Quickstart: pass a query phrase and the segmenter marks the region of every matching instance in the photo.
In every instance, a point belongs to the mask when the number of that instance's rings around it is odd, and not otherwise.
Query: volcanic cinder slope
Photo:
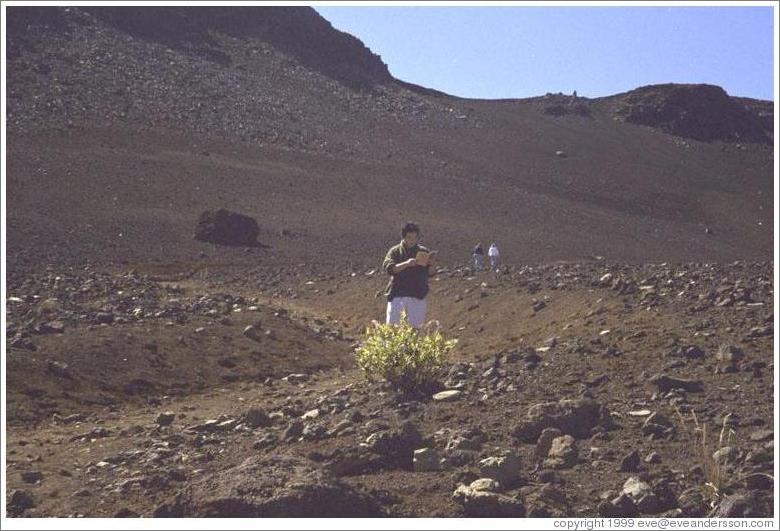
[[[409,217],[422,223],[428,242],[451,260],[462,260],[476,240],[497,240],[508,261],[569,260],[600,256],[620,261],[770,258],[772,237],[771,107],[762,102],[738,100],[711,86],[657,86],[595,100],[552,95],[533,99],[496,101],[459,99],[392,79],[385,65],[355,38],[336,31],[311,9],[211,9],[11,8],[8,23],[8,221],[10,265],[43,263],[66,256],[73,262],[192,258],[211,247],[189,241],[199,212],[222,206],[257,217],[270,250],[252,259],[265,262],[280,257],[319,262],[325,249],[340,248],[339,259],[369,265],[396,236],[399,223]]]
[[[586,516],[683,515],[768,516],[772,508],[773,422],[772,103],[733,96],[710,85],[656,85],[596,100],[554,93],[522,100],[469,100],[394,79],[381,58],[307,8],[17,7],[7,8],[7,290],[8,512],[16,516]],[[400,394],[380,382],[367,382],[354,366],[353,348],[367,322],[383,312],[381,258],[407,218],[421,223],[426,244],[440,251],[441,269],[432,283],[430,314],[457,343],[439,384],[461,390],[454,403]],[[200,213],[221,207],[254,217],[260,228],[258,247],[223,247],[193,239]],[[463,265],[477,240],[498,242],[506,267],[499,274],[472,271]],[[735,434],[713,470],[712,447],[700,449],[695,432],[676,413]],[[447,459],[429,472],[415,470],[411,453],[426,446]],[[499,477],[498,492],[475,493],[466,486],[482,476]],[[542,426],[562,430],[550,451],[554,431],[535,439]]]

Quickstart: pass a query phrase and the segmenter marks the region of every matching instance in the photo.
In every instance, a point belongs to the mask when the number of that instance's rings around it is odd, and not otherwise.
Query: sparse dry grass
[[[723,455],[717,453],[725,448],[730,447],[735,433],[727,424],[728,416],[724,417],[717,439],[713,441],[707,424],[699,422],[696,412],[692,410],[687,420],[678,407],[674,404],[674,409],[684,429],[684,433],[688,435],[692,440],[703,469],[705,482],[703,486],[706,494],[712,502],[718,501],[722,493],[726,477],[726,460]]]

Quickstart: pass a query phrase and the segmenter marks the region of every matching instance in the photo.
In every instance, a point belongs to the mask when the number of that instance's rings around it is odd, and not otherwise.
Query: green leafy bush
[[[446,340],[437,327],[429,326],[419,332],[409,324],[404,314],[399,325],[382,324],[375,321],[366,330],[364,339],[356,351],[357,364],[369,378],[378,377],[383,378],[399,389],[406,391],[420,390],[434,382],[444,363],[444,356],[456,345],[456,340]]]

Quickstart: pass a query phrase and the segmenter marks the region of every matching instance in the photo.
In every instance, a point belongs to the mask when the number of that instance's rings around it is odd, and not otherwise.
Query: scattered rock
[[[741,480],[748,490],[769,490],[773,488],[774,482],[772,476],[762,473],[753,473],[746,476]]]
[[[114,314],[109,312],[98,312],[95,317],[95,322],[98,324],[110,324],[114,322],[115,318]]]
[[[774,433],[772,429],[760,429],[752,432],[749,436],[750,440],[754,442],[758,442],[769,441],[774,439]]]
[[[724,344],[719,347],[716,357],[718,364],[718,369],[723,372],[737,372],[739,365],[745,358],[744,352],[739,348],[730,344]]]
[[[544,462],[544,466],[554,469],[569,468],[573,466],[577,460],[577,453],[574,436],[566,434],[553,439],[547,457]]]
[[[275,445],[278,440],[277,436],[271,433],[267,433],[257,439],[253,445],[253,448],[257,450],[264,449]]]
[[[650,436],[653,438],[665,438],[671,436],[675,431],[674,425],[670,419],[663,415],[656,412],[648,417],[643,424],[642,429],[643,435]]]
[[[505,517],[509,518],[514,517],[525,517],[525,508],[523,503],[519,500],[505,495],[478,489],[471,486],[461,485],[456,488],[453,494],[453,499],[462,506],[463,510],[466,515],[474,517],[497,518]],[[477,486],[481,488],[484,484],[482,483]]]
[[[244,415],[244,423],[251,428],[266,427],[271,425],[272,421],[265,411],[258,407],[250,407]]]
[[[700,487],[694,487],[684,491],[677,499],[677,505],[681,511],[680,517],[699,518],[704,516],[709,509],[708,503]]]
[[[765,517],[772,513],[771,502],[765,498],[759,496],[756,491],[749,491],[746,493],[738,493],[725,496],[715,509],[707,516],[717,518],[752,518]]]
[[[300,420],[297,419],[290,422],[283,435],[283,439],[286,441],[294,441],[298,439],[302,436],[304,428],[304,423]]]
[[[382,432],[373,434],[367,439],[367,443],[370,449],[375,453],[380,456],[384,464],[389,467],[397,467],[407,469],[412,469],[414,450],[418,448],[422,445],[422,437],[417,428],[413,423],[406,421],[397,428]]]
[[[21,478],[25,483],[29,483],[33,484],[42,481],[44,475],[39,471],[26,471],[21,473]]]
[[[519,479],[520,461],[517,455],[512,452],[508,452],[500,457],[489,457],[484,459],[479,462],[480,476],[492,479],[496,481],[505,489],[512,488]]]
[[[28,509],[35,507],[34,499],[29,492],[22,490],[12,490],[10,493],[7,504],[7,511],[10,516],[19,516]]]
[[[305,460],[291,456],[257,456],[248,457],[243,463],[193,483],[190,487],[157,508],[154,512],[154,517],[288,517],[292,515],[303,518],[354,517],[385,517],[381,502],[372,495],[342,482],[327,473],[312,466]]]
[[[422,448],[414,451],[413,458],[413,467],[415,472],[423,472],[436,471],[440,470],[440,457],[437,451],[431,448]]]
[[[463,395],[462,391],[452,389],[454,390],[448,390],[442,391],[433,395],[433,400],[437,402],[452,402],[457,400]]]
[[[638,450],[634,450],[626,455],[621,461],[619,471],[624,472],[634,472],[638,469],[640,462],[640,456]]]
[[[622,494],[610,501],[605,501],[599,504],[598,509],[599,516],[612,518],[621,517],[629,518],[638,516],[639,512],[634,501],[629,495]]]
[[[564,399],[558,402],[541,403],[533,406],[527,411],[526,416],[513,430],[513,436],[523,442],[531,443],[536,441],[544,428],[557,428],[563,433],[578,438],[584,438],[589,436],[592,429],[597,426],[611,427],[611,419],[606,408],[590,398],[579,398],[577,399]]]
[[[281,379],[291,384],[297,384],[306,382],[310,377],[306,374],[291,374]]]
[[[58,320],[54,320],[42,324],[38,327],[38,331],[42,334],[60,334],[64,333],[65,329],[65,325],[62,321]]]
[[[538,437],[535,449],[535,457],[539,460],[545,459],[548,455],[553,439],[554,439],[562,435],[561,429],[553,428],[544,428]]]
[[[242,333],[246,337],[250,339],[256,340],[257,338],[258,332],[257,328],[253,325],[249,325],[244,328]]]
[[[175,419],[175,413],[168,411],[159,413],[155,419],[155,423],[161,426],[168,426],[172,424]]]
[[[656,385],[661,392],[668,392],[674,389],[681,389],[687,392],[699,392],[703,391],[703,383],[699,380],[692,380],[673,377],[664,374],[660,374],[651,378],[650,382]]]

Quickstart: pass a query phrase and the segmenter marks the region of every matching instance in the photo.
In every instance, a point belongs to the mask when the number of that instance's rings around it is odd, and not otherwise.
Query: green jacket
[[[396,297],[412,297],[424,300],[429,290],[428,281],[430,266],[414,266],[394,274],[390,270],[393,265],[398,264],[416,256],[419,251],[430,252],[426,247],[417,244],[409,248],[403,240],[400,243],[390,248],[384,259],[382,267],[391,277],[385,292],[388,301],[392,301]]]

